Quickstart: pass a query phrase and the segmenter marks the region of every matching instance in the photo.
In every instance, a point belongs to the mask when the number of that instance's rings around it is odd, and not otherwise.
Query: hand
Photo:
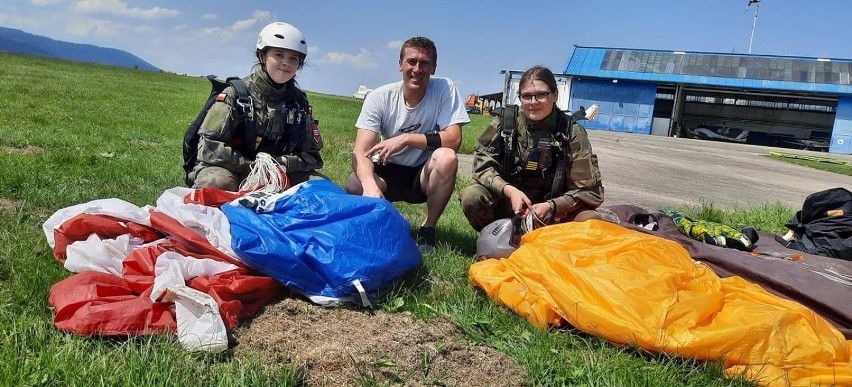
[[[526,217],[531,207],[531,202],[525,193],[511,185],[506,185],[503,190],[505,195],[510,201],[513,212],[521,218]]]
[[[391,156],[407,146],[404,140],[405,135],[400,135],[380,142],[371,148],[366,153],[366,157],[374,157],[375,155],[374,161],[382,164],[387,164]]]
[[[553,218],[555,211],[550,201],[546,202],[538,203],[532,206],[531,212],[534,214],[533,225],[533,229],[538,228],[550,224]]]
[[[539,219],[545,220],[546,217],[552,216],[553,210],[552,206],[551,206],[550,202],[545,202],[541,203],[538,203],[532,206],[532,210]]]

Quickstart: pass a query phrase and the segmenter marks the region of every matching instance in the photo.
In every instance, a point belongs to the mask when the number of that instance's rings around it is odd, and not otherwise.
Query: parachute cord
[[[848,287],[852,287],[852,276],[842,273],[832,268],[826,268],[813,265],[802,262],[799,262],[805,269],[814,273],[822,276],[834,282],[844,285]]]
[[[241,183],[239,188],[240,192],[252,192],[256,191],[276,193],[286,191],[290,186],[286,171],[286,167],[280,164],[269,154],[261,152],[257,154],[255,160],[251,165],[251,171],[245,180]]]

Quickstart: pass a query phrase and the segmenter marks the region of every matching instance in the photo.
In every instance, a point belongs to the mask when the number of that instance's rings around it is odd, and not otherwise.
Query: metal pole
[[[668,136],[673,137],[679,137],[683,134],[681,132],[683,111],[687,94],[682,85],[677,85],[675,90],[672,113],[670,119]]]
[[[757,19],[758,18],[760,2],[756,2],[756,10],[753,21],[753,26],[752,26],[750,42],[749,43],[748,54],[751,54],[752,50],[752,46],[753,42]]]

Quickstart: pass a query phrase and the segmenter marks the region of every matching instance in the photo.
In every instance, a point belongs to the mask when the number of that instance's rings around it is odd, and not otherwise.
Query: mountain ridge
[[[95,63],[112,66],[140,69],[150,71],[161,71],[157,67],[126,51],[87,44],[74,43],[57,40],[16,29],[0,27],[0,52],[9,52],[83,62]]]

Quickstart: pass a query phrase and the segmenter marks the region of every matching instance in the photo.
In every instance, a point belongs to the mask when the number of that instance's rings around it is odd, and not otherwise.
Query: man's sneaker
[[[436,236],[436,231],[434,227],[421,227],[417,234],[416,241],[419,249],[421,253],[429,253],[435,250]]]

